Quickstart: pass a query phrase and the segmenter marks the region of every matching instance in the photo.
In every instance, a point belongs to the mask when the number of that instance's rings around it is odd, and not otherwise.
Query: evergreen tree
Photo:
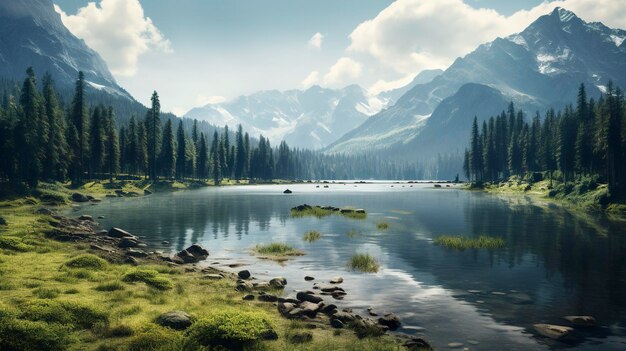
[[[197,158],[198,162],[197,163],[197,177],[201,179],[206,179],[208,174],[209,162],[208,156],[207,143],[206,138],[203,133],[200,133],[199,146]]]
[[[44,177],[60,181],[64,181],[67,174],[69,148],[66,137],[66,121],[62,110],[59,105],[58,98],[53,86],[53,82],[50,75],[46,74],[43,79],[43,96],[45,116],[47,120],[48,130],[48,141],[44,146],[44,152],[45,158],[43,170]]]
[[[172,122],[169,118],[165,125],[162,138],[162,143],[160,157],[160,166],[161,174],[167,178],[172,178],[174,174],[176,161],[176,152],[175,154],[176,146],[172,123]]]
[[[236,148],[234,176],[237,180],[241,179],[244,176],[246,158],[245,155],[246,152],[244,144],[244,139],[242,127],[240,123],[237,130],[235,140],[236,138]]]
[[[156,91],[154,91],[151,98],[151,107],[147,113],[145,121],[146,138],[147,146],[147,157],[148,171],[150,179],[155,180],[157,179],[157,158],[160,153],[159,146],[161,139],[161,134],[160,127],[161,129],[160,114],[160,102],[159,97]]]
[[[186,162],[186,153],[187,155],[185,137],[183,127],[182,120],[180,120],[177,130],[177,147],[176,170],[176,178],[181,180],[185,178]]]
[[[72,159],[72,164],[71,168],[74,181],[79,182],[82,180],[89,150],[88,139],[89,141],[88,129],[88,117],[84,91],[85,87],[84,74],[81,70],[75,87],[75,94],[72,103],[71,122],[72,128],[69,132],[71,141],[70,146],[74,153]]]
[[[212,168],[212,174],[213,180],[215,185],[219,185],[222,177],[221,171],[222,163],[220,159],[220,155],[221,153],[219,149],[221,144],[219,140],[219,136],[217,131],[215,131],[214,134],[211,148]]]
[[[92,112],[90,124],[90,135],[89,139],[90,151],[89,159],[90,163],[89,173],[92,177],[96,174],[101,173],[104,165],[105,157],[106,140],[105,127],[105,116],[106,112],[103,106],[97,106]]]
[[[106,129],[107,133],[106,142],[106,155],[105,162],[110,181],[112,181],[114,176],[119,172],[120,164],[120,149],[119,142],[113,109],[114,108],[110,107],[106,111]]]
[[[474,121],[472,127],[471,136],[470,159],[469,157],[470,167],[469,166],[471,178],[470,178],[478,182],[482,181],[483,168],[482,149],[481,140],[478,128],[477,117],[474,117]]]
[[[127,140],[126,157],[128,161],[128,172],[131,174],[137,174],[138,169],[143,169],[142,165],[142,161],[139,155],[141,151],[139,139],[138,128],[135,114],[133,114],[130,119],[129,126],[128,124]]]
[[[16,149],[18,152],[19,168],[19,174],[22,179],[32,186],[36,185],[40,175],[42,161],[44,156],[42,147],[47,141],[47,122],[42,115],[42,101],[37,89],[35,74],[31,66],[27,70],[27,76],[23,83],[20,98],[21,113],[16,130]]]

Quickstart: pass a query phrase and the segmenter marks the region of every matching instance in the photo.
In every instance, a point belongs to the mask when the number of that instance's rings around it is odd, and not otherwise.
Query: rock
[[[144,258],[148,256],[149,255],[145,252],[140,250],[133,249],[129,249],[126,253],[127,256],[129,256],[137,258]]]
[[[138,262],[136,258],[131,256],[127,256],[124,261],[126,264],[137,265],[138,265]]]
[[[312,209],[313,208],[309,205],[305,204],[301,205],[299,205],[291,209],[292,211],[301,212],[303,211]]]
[[[236,290],[243,292],[244,291],[250,291],[254,288],[253,287],[252,283],[248,282],[242,282],[238,282],[238,283],[236,287]]]
[[[269,281],[269,285],[273,288],[278,289],[285,289],[283,288],[287,285],[287,281],[286,278],[282,277],[275,277]]]
[[[144,189],[144,195],[151,195],[153,192],[147,189]]]
[[[307,301],[303,301],[305,302],[300,303],[298,307],[299,308],[304,312],[302,313],[311,316],[315,316],[316,313],[323,307],[323,303],[314,303]]]
[[[338,284],[343,283],[344,279],[342,277],[338,276],[334,277],[330,280],[331,285],[332,284]]]
[[[443,187],[439,184],[435,184],[434,187],[436,188],[440,188]]]
[[[367,309],[368,314],[371,316],[378,316],[378,314],[373,311],[373,307],[372,309],[371,307]]]
[[[101,215],[96,218],[100,219],[104,219],[106,217]]]
[[[353,209],[341,209],[340,212],[342,214],[351,214],[355,212],[355,210]]]
[[[177,257],[181,259],[183,263],[193,263],[197,262],[197,258],[187,251],[186,250],[182,250],[176,254]]]
[[[81,215],[78,219],[82,221],[94,221],[92,216],[90,215]]]
[[[312,341],[313,337],[312,333],[306,332],[300,332],[302,333],[297,333],[293,334],[288,337],[289,342],[296,344],[306,343]]]
[[[354,321],[356,317],[351,313],[343,311],[339,311],[337,312],[331,316],[331,319],[337,319],[343,322],[344,324],[350,322]]]
[[[282,193],[287,194],[292,194],[292,191],[289,189],[287,189]]]
[[[332,315],[336,313],[337,313],[337,306],[333,304],[327,304],[329,305],[325,305],[320,309],[320,313],[321,312],[328,315]]]
[[[270,284],[267,282],[260,282],[258,283],[253,283],[253,285],[254,289],[259,290],[267,290],[271,288]]]
[[[292,303],[278,303],[277,307],[280,314],[286,317],[288,317],[290,316],[290,312],[297,308],[296,304]]]
[[[209,252],[198,244],[194,244],[189,247],[185,250],[187,251],[200,260],[204,259],[209,256]]]
[[[322,297],[317,296],[312,293],[308,291],[301,291],[296,294],[296,298],[300,301],[306,301],[314,303],[318,303],[323,301]]]
[[[314,277],[310,276],[305,276],[304,279],[306,281],[311,281],[315,279]]]
[[[220,280],[224,278],[222,275],[218,274],[210,273],[212,274],[206,274],[202,277],[205,279],[212,280]]]
[[[238,277],[241,279],[249,279],[251,275],[249,271],[247,270],[243,270],[238,272]]]
[[[8,225],[7,224],[6,218],[5,220],[3,217],[0,217],[0,225],[4,226]]]
[[[433,350],[432,346],[425,340],[423,338],[417,337],[412,337],[404,343],[404,345],[408,350],[415,351]]]
[[[114,227],[110,229],[108,233],[108,236],[116,238],[126,238],[124,237],[134,238],[135,236],[126,231],[119,228],[116,228]]]
[[[400,320],[399,319],[396,315],[392,313],[388,313],[378,319],[379,324],[387,327],[391,330],[395,330],[399,328],[401,324]]]
[[[193,317],[187,313],[182,311],[171,311],[166,313],[162,314],[156,318],[155,323],[162,326],[177,330],[182,330],[186,329],[192,325],[193,321]]]
[[[137,247],[139,244],[138,239],[126,237],[121,239],[118,245],[118,247],[123,248],[128,248]]]
[[[81,203],[84,202],[88,202],[89,200],[89,198],[83,194],[79,193],[73,193],[71,196],[72,201]]]
[[[555,340],[565,340],[569,339],[573,337],[573,328],[563,326],[547,324],[534,324],[533,326],[536,331],[541,335]]]
[[[105,197],[110,198],[114,198],[118,197],[117,195],[113,194],[106,194]]]
[[[330,325],[334,328],[340,329],[345,327],[345,325],[341,320],[337,319],[331,319],[330,321]]]
[[[258,300],[260,301],[267,302],[276,302],[278,301],[278,297],[274,295],[270,294],[262,294],[258,296]]]
[[[168,241],[164,240],[160,243],[163,245],[168,245],[171,243]]]
[[[368,337],[375,337],[383,335],[387,331],[388,327],[378,325],[374,320],[368,318],[366,319],[357,318],[354,323],[353,326],[355,330],[357,337],[361,338]]]
[[[565,316],[563,318],[571,323],[572,325],[580,327],[594,327],[598,324],[597,323],[595,318],[591,316]]]
[[[242,299],[248,301],[254,300],[255,298],[255,296],[251,294],[248,294],[244,296],[243,295]]]

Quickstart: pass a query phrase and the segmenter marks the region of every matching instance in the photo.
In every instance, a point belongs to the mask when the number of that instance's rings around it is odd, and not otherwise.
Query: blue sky
[[[338,88],[355,82],[374,92],[403,84],[422,69],[447,67],[456,57],[466,54],[476,45],[520,30],[545,9],[523,16],[518,12],[543,6],[540,0],[503,1],[491,0],[404,0],[395,3],[390,0],[325,0],[307,1],[285,0],[182,0],[176,1],[160,0],[140,1],[140,6],[129,8],[136,0],[97,0],[89,12],[77,13],[89,3],[85,0],[53,0],[65,14],[64,22],[73,33],[82,38],[104,57],[119,82],[140,101],[147,102],[152,90],[159,90],[164,108],[181,114],[192,107],[262,90],[305,88],[313,83]],[[427,41],[431,33],[419,26],[425,20],[443,24],[440,35],[449,40]],[[117,28],[114,15],[106,16],[105,5],[114,14],[124,14],[123,23],[136,23],[135,27],[122,30]],[[445,15],[456,11],[455,26],[468,26],[468,31],[457,29],[447,34],[449,20]],[[421,15],[410,17],[402,6],[408,6]],[[309,42],[316,32],[321,39],[319,47]],[[471,28],[482,28],[478,36]],[[508,18],[514,18],[512,25],[506,24]],[[478,11],[479,7],[496,11]],[[563,0],[571,2],[580,2],[586,0]]]

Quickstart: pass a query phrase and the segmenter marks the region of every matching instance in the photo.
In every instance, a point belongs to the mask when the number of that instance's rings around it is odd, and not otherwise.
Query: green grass
[[[231,311],[222,311],[210,314],[194,323],[186,333],[189,339],[201,345],[208,346],[221,346],[229,348],[241,348],[242,346],[252,344],[276,334],[270,322],[270,318],[266,313],[260,312],[244,312],[233,310]]]
[[[315,242],[321,238],[321,233],[317,231],[313,230],[306,232],[303,238],[303,240],[309,243]]]
[[[89,254],[84,254],[76,257],[66,262],[64,266],[71,268],[85,268],[97,270],[101,270],[107,266],[107,262],[103,259],[95,255]]]
[[[133,269],[122,276],[122,281],[127,282],[143,282],[149,286],[154,288],[158,290],[169,290],[173,288],[172,282],[168,279],[160,276],[158,271],[154,270],[146,269]]]
[[[367,219],[367,213],[347,212],[335,211],[327,209],[324,209],[318,206],[314,206],[300,211],[293,209],[291,211],[291,216],[295,218],[304,217],[314,217],[321,218],[333,215],[340,215],[348,218],[357,219]],[[350,208],[344,208],[344,210],[350,210]]]
[[[304,252],[289,245],[285,243],[276,242],[264,245],[260,244],[255,246],[254,250],[257,254],[271,256],[275,257],[298,256],[304,255]]]
[[[358,253],[353,255],[349,262],[348,261],[348,266],[350,269],[368,273],[376,273],[380,268],[378,261],[372,256],[366,253]]]
[[[388,222],[381,221],[377,223],[376,224],[377,229],[383,231],[383,230],[387,230],[390,226]]]
[[[504,247],[506,243],[504,239],[497,237],[482,235],[476,238],[474,237],[443,235],[434,239],[434,243],[449,249],[461,250],[470,249],[496,249]]]

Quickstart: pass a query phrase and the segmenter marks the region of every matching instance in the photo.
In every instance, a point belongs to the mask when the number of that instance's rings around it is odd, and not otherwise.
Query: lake
[[[330,184],[328,188],[315,184],[214,187],[134,198],[108,199],[97,205],[76,208],[76,212],[106,217],[98,221],[105,227],[116,226],[138,235],[154,249],[174,253],[196,242],[211,251],[206,263],[222,268],[233,263],[244,263],[256,278],[286,277],[289,283],[284,295],[295,295],[294,290],[311,288],[315,281],[326,281],[340,274],[348,296],[337,304],[365,315],[368,307],[378,312],[395,312],[403,323],[402,332],[424,335],[437,349],[446,349],[449,342],[457,342],[472,350],[534,350],[570,348],[577,350],[626,350],[626,225],[601,218],[571,213],[558,206],[542,203],[520,196],[505,197],[452,188],[436,188],[431,184],[416,184],[375,182],[371,184]],[[578,342],[566,344],[538,337],[531,326],[536,323],[568,324],[561,318],[567,315],[593,315],[600,327],[581,331]],[[444,234],[475,236],[483,234],[505,238],[507,245],[504,249],[453,251],[434,244],[432,239]],[[368,210],[368,219],[358,220],[336,215],[324,218],[290,218],[290,208],[304,203],[312,205],[351,206]],[[285,242],[306,252],[305,256],[295,258],[284,265],[256,258],[249,253],[255,244]],[[379,260],[382,269],[376,274],[349,272],[346,261],[356,252],[371,254]],[[322,233],[321,239],[312,243],[304,242],[303,235],[311,229]],[[382,221],[389,223],[388,230],[378,230],[376,224]],[[314,282],[304,282],[304,275],[315,276]],[[294,194],[282,194],[288,187]]]

